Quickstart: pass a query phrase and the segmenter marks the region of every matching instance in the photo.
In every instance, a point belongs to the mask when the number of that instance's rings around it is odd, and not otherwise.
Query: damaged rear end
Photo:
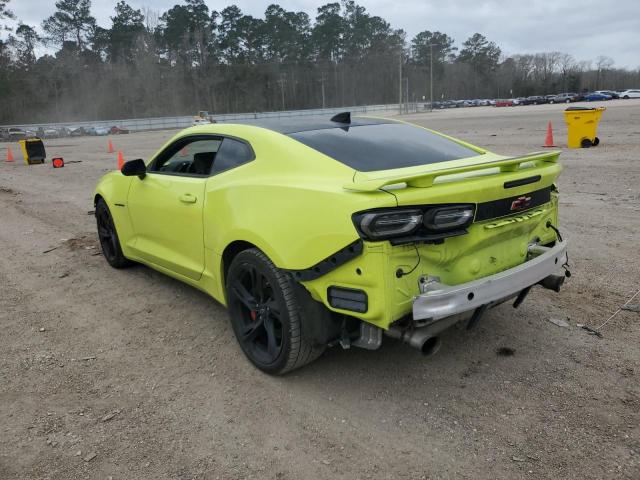
[[[390,170],[356,171],[352,182],[344,185],[345,190],[359,196],[384,190],[395,198],[395,206],[376,208],[354,212],[352,219],[362,241],[362,254],[328,274],[304,284],[332,310],[363,320],[353,341],[356,346],[375,349],[380,345],[382,333],[402,340],[428,354],[434,353],[440,345],[438,333],[463,320],[470,328],[492,307],[509,300],[517,307],[536,284],[559,292],[565,275],[557,275],[567,264],[567,248],[558,229],[558,193],[555,182],[561,170],[557,151],[538,152],[516,157],[499,156],[447,137],[439,137],[466,150],[467,155],[442,161]]]

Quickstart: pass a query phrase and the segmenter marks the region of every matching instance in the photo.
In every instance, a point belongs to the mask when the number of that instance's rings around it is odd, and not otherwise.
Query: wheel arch
[[[241,252],[252,248],[256,248],[261,251],[261,249],[252,243],[244,240],[235,240],[228,244],[225,248],[222,254],[221,268],[221,272],[222,286],[223,290],[226,283],[227,274],[230,266],[234,258]]]

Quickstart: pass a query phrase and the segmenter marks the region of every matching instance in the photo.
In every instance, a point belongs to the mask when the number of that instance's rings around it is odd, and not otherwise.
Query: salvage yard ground
[[[440,354],[426,360],[408,346],[386,338],[380,351],[330,349],[318,362],[282,378],[267,377],[251,366],[240,351],[223,308],[200,292],[142,266],[122,271],[111,269],[100,255],[92,215],[92,190],[99,177],[117,164],[103,137],[68,138],[46,141],[48,156],[82,161],[54,171],[50,165],[26,167],[20,162],[0,164],[0,479],[437,479],[460,478],[639,479],[640,471],[640,314],[622,310],[603,329],[600,339],[575,325],[600,325],[640,287],[640,101],[607,102],[600,130],[601,146],[585,150],[562,150],[561,231],[570,241],[571,278],[560,296],[537,288],[517,311],[505,304],[489,312],[475,331],[447,331]],[[501,153],[518,154],[541,149],[549,119],[554,123],[556,144],[567,144],[560,104],[529,107],[458,109],[411,115],[406,118]],[[111,137],[127,159],[148,156],[175,132],[161,131]],[[553,323],[549,319],[568,320],[568,329]]]

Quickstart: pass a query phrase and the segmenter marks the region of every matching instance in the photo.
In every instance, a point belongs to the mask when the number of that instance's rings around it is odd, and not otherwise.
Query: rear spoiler
[[[516,172],[522,163],[532,162],[557,163],[560,151],[542,151],[528,154],[518,157],[513,157],[488,161],[479,163],[468,163],[464,165],[446,168],[437,168],[437,164],[431,166],[436,167],[433,171],[409,173],[377,178],[369,178],[363,173],[361,180],[354,176],[354,182],[342,186],[348,190],[363,192],[371,192],[376,191],[386,186],[405,183],[410,187],[431,187],[437,177],[493,168],[499,168],[501,172]]]

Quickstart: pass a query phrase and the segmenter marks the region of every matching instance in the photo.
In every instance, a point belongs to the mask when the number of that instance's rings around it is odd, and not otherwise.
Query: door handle
[[[196,203],[197,199],[198,198],[193,195],[188,193],[186,194],[184,194],[179,197],[179,200],[184,203]]]

